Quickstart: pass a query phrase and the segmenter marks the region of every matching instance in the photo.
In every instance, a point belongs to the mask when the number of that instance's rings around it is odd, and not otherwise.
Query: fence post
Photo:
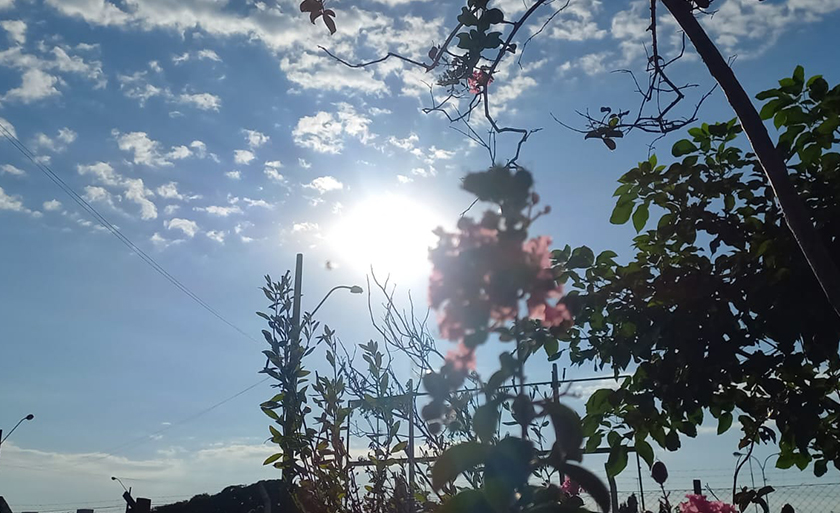
[[[605,465],[605,470],[607,471],[608,481],[610,491],[611,511],[616,512],[618,511],[618,498],[615,478],[609,474],[606,463]]]
[[[558,370],[557,363],[552,363],[552,386],[553,398],[555,402],[559,400],[559,391]]]
[[[641,505],[642,511],[646,511],[643,483],[642,477],[640,460],[639,453],[636,451],[637,468],[639,481],[639,488]]]
[[[414,504],[415,472],[415,448],[414,444],[415,432],[415,406],[416,398],[412,390],[407,396],[409,400],[409,408],[408,417],[409,423],[408,446],[407,445],[408,452],[407,456],[409,468],[408,467],[409,490],[409,509],[410,513],[414,513],[415,509]]]
[[[697,479],[693,479],[693,490],[695,495],[702,495],[702,491],[701,480]]]

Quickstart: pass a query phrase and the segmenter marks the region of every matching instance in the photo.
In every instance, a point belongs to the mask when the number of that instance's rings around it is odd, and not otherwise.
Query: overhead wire
[[[228,320],[185,285],[167,271],[153,258],[135,244],[100,213],[86,200],[81,196],[48,166],[37,160],[35,154],[30,150],[0,121],[0,130],[5,139],[23,155],[76,203],[100,224],[152,268],[182,292],[219,320],[254,342],[259,343],[256,339]]]

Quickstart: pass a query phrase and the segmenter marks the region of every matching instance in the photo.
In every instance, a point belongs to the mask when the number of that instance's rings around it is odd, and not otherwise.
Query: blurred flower
[[[679,504],[679,513],[739,513],[735,506],[718,501],[708,501],[705,496],[701,495],[690,494],[685,496],[688,500]]]
[[[581,488],[579,484],[571,479],[567,476],[561,486],[561,490],[567,494],[571,496],[577,496],[581,493]]]
[[[475,94],[480,94],[484,88],[493,82],[493,78],[488,74],[485,71],[476,69],[473,72],[472,76],[468,77],[468,85],[470,93]]]
[[[446,361],[451,363],[455,371],[474,371],[476,368],[476,361],[475,348],[469,348],[463,343],[459,343],[455,350],[449,350],[446,357]]]

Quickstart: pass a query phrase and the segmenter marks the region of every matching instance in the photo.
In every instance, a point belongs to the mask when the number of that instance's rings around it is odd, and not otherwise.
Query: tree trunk
[[[810,266],[826,297],[836,312],[840,316],[840,273],[832,260],[812,223],[810,214],[799,197],[789,178],[785,161],[777,150],[751,100],[729,66],[694,16],[688,0],[661,0],[689,38],[710,72],[720,86],[734,110],[749,141],[775,193],[787,224]]]

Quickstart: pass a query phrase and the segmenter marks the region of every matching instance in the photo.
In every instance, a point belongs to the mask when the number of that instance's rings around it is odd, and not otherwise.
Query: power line
[[[257,343],[260,343],[247,333],[229,321],[167,271],[150,256],[137,246],[116,227],[110,222],[82,197],[48,166],[36,160],[35,156],[4,124],[0,122],[0,130],[5,138],[22,154],[85,211],[152,268],[190,298],[214,316],[244,336]]]

